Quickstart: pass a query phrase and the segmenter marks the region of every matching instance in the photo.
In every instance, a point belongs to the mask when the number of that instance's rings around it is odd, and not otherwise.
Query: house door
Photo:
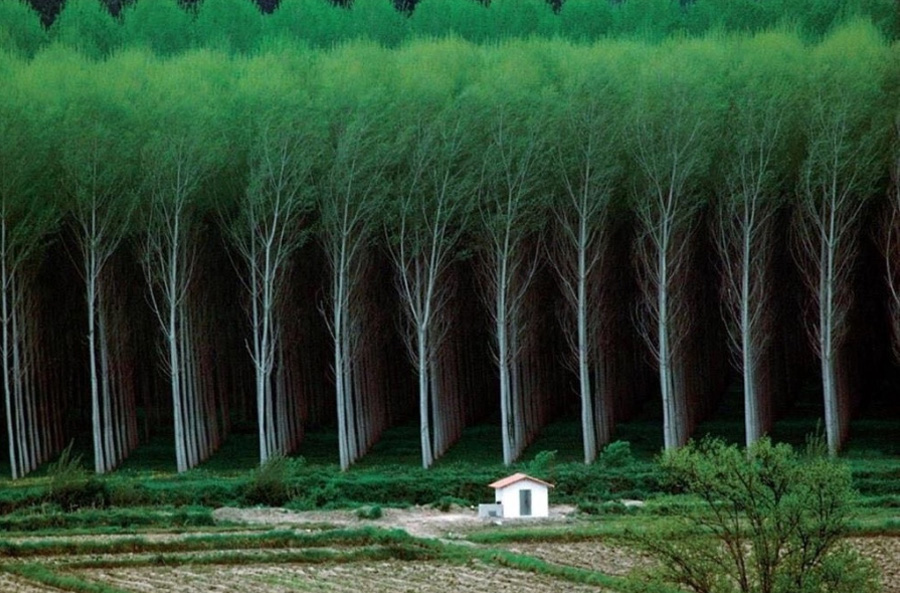
[[[532,516],[532,490],[520,490],[520,516]]]

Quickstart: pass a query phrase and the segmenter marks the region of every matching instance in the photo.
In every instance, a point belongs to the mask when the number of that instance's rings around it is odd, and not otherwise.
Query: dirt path
[[[454,506],[448,513],[429,507],[416,506],[403,509],[385,508],[380,519],[359,519],[353,511],[344,510],[328,511],[293,511],[275,508],[219,508],[212,514],[217,522],[250,525],[265,525],[275,527],[300,527],[304,525],[329,524],[342,527],[357,527],[369,525],[389,529],[394,528],[401,529],[416,537],[454,539],[464,534],[490,524],[490,520],[478,518],[475,509]],[[564,505],[552,506],[549,519],[505,521],[521,524],[543,524],[564,522],[575,511],[575,507]]]

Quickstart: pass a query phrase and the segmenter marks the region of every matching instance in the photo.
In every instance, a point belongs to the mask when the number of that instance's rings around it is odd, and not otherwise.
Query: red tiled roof
[[[515,473],[515,474],[489,484],[489,487],[496,489],[504,488],[522,480],[527,480],[553,488],[553,485],[547,482],[534,478],[523,473]]]

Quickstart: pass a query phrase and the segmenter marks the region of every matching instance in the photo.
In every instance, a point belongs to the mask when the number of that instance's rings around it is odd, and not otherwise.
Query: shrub
[[[468,506],[468,501],[452,496],[443,496],[432,504],[433,507],[445,513],[450,511],[454,505],[461,506]]]
[[[81,455],[72,456],[72,443],[62,451],[56,462],[49,464],[47,472],[48,478],[48,485],[45,502],[58,505],[65,511],[71,511],[79,508],[90,507],[104,507],[108,505],[109,499],[109,494],[105,484],[91,474],[83,467]]]
[[[295,478],[298,470],[304,463],[303,458],[290,459],[283,456],[273,456],[253,472],[245,490],[244,497],[246,503],[273,506],[283,506],[296,495]]]
[[[613,468],[620,469],[632,466],[635,462],[632,452],[630,442],[626,441],[614,441],[606,446],[600,454],[599,459],[602,465],[608,468]]]
[[[527,471],[535,477],[549,481],[555,480],[557,451],[553,450],[548,451],[544,450],[537,453],[532,461],[528,464]]]
[[[854,496],[849,468],[825,455],[820,438],[811,440],[805,454],[798,454],[787,444],[774,445],[765,438],[745,451],[717,440],[709,439],[667,454],[662,461],[662,467],[675,487],[699,497],[703,504],[702,510],[679,517],[679,529],[670,533],[650,533],[633,536],[639,544],[662,561],[661,578],[697,593],[810,593],[814,592],[847,593],[877,590],[877,576],[871,564],[840,542],[847,528]],[[678,531],[696,534],[690,537],[678,536]]]
[[[382,518],[383,514],[382,508],[378,505],[371,506],[359,507],[356,512],[357,518],[363,520],[376,520]]]

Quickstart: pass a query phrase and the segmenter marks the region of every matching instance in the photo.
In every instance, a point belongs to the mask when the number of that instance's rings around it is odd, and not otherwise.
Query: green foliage
[[[152,2],[134,2],[126,5],[122,12],[122,35],[130,45],[147,47],[160,56],[167,56],[186,51],[195,44],[194,38],[195,34],[192,15],[176,2],[167,0]]]
[[[297,493],[296,478],[299,470],[306,463],[303,458],[289,458],[282,456],[274,456],[253,472],[244,492],[244,500],[249,504],[256,504],[270,506],[282,506],[295,497]]]
[[[147,527],[162,528],[179,528],[199,526],[212,526],[214,522],[211,509],[206,507],[187,506],[183,507],[149,507],[136,505],[126,509],[120,508],[99,509],[90,508],[67,511],[56,505],[45,504],[39,507],[34,507],[13,512],[0,517],[0,526],[4,531],[27,532],[66,530],[117,530]]]
[[[50,38],[96,59],[108,57],[123,45],[121,25],[110,14],[102,2],[95,0],[67,0],[61,12],[57,17],[49,32]]]
[[[639,38],[655,42],[675,36],[702,36],[711,32],[758,32],[786,25],[797,29],[805,38],[817,40],[854,17],[869,20],[886,38],[895,39],[900,35],[900,17],[893,0],[696,0],[688,3],[677,0],[565,0],[557,14],[546,0],[429,0],[418,4],[410,16],[394,9],[388,0],[356,0],[344,7],[328,0],[297,0],[281,3],[271,15],[262,15],[251,0],[213,0],[188,7],[175,0],[126,3],[118,19],[112,18],[100,0],[68,0],[48,34],[41,31],[38,14],[17,0],[0,2],[0,22],[0,47],[30,55],[53,39],[99,59],[122,47],[145,46],[164,56],[193,47],[212,47],[250,55],[264,48],[286,44],[298,44],[324,48],[366,38],[386,47],[396,47],[411,40],[456,37],[484,45],[514,38],[561,38],[590,43],[609,37]]]
[[[436,508],[442,512],[448,512],[455,506],[466,506],[470,503],[468,501],[458,498],[450,496],[443,496],[433,503],[432,507]]]
[[[555,476],[557,459],[557,451],[553,450],[549,451],[545,450],[537,453],[532,461],[528,463],[526,471],[534,477],[552,482]]]
[[[23,56],[32,57],[46,41],[46,33],[42,28],[36,14],[25,0],[13,0],[0,3],[0,47]]]
[[[109,494],[105,484],[99,479],[88,472],[83,465],[81,455],[72,455],[72,443],[62,451],[56,461],[50,464],[47,469],[48,485],[44,501],[57,505],[67,512],[81,508],[106,507],[109,501]]]
[[[662,561],[661,578],[699,593],[735,592],[804,593],[818,591],[849,592],[877,590],[877,576],[870,564],[842,543],[853,505],[850,469],[823,454],[821,440],[812,440],[805,453],[797,453],[787,444],[774,445],[767,439],[762,439],[746,451],[718,440],[709,439],[669,453],[662,459],[662,465],[673,488],[697,495],[704,503],[704,510],[679,518],[691,536],[653,532],[635,535],[635,541]]]
[[[358,508],[356,512],[357,518],[363,520],[376,520],[382,518],[383,511],[380,505],[373,505],[371,506],[366,506]]]
[[[635,464],[630,442],[617,440],[610,443],[603,449],[598,460],[605,468],[612,469],[624,470],[629,468]]]

